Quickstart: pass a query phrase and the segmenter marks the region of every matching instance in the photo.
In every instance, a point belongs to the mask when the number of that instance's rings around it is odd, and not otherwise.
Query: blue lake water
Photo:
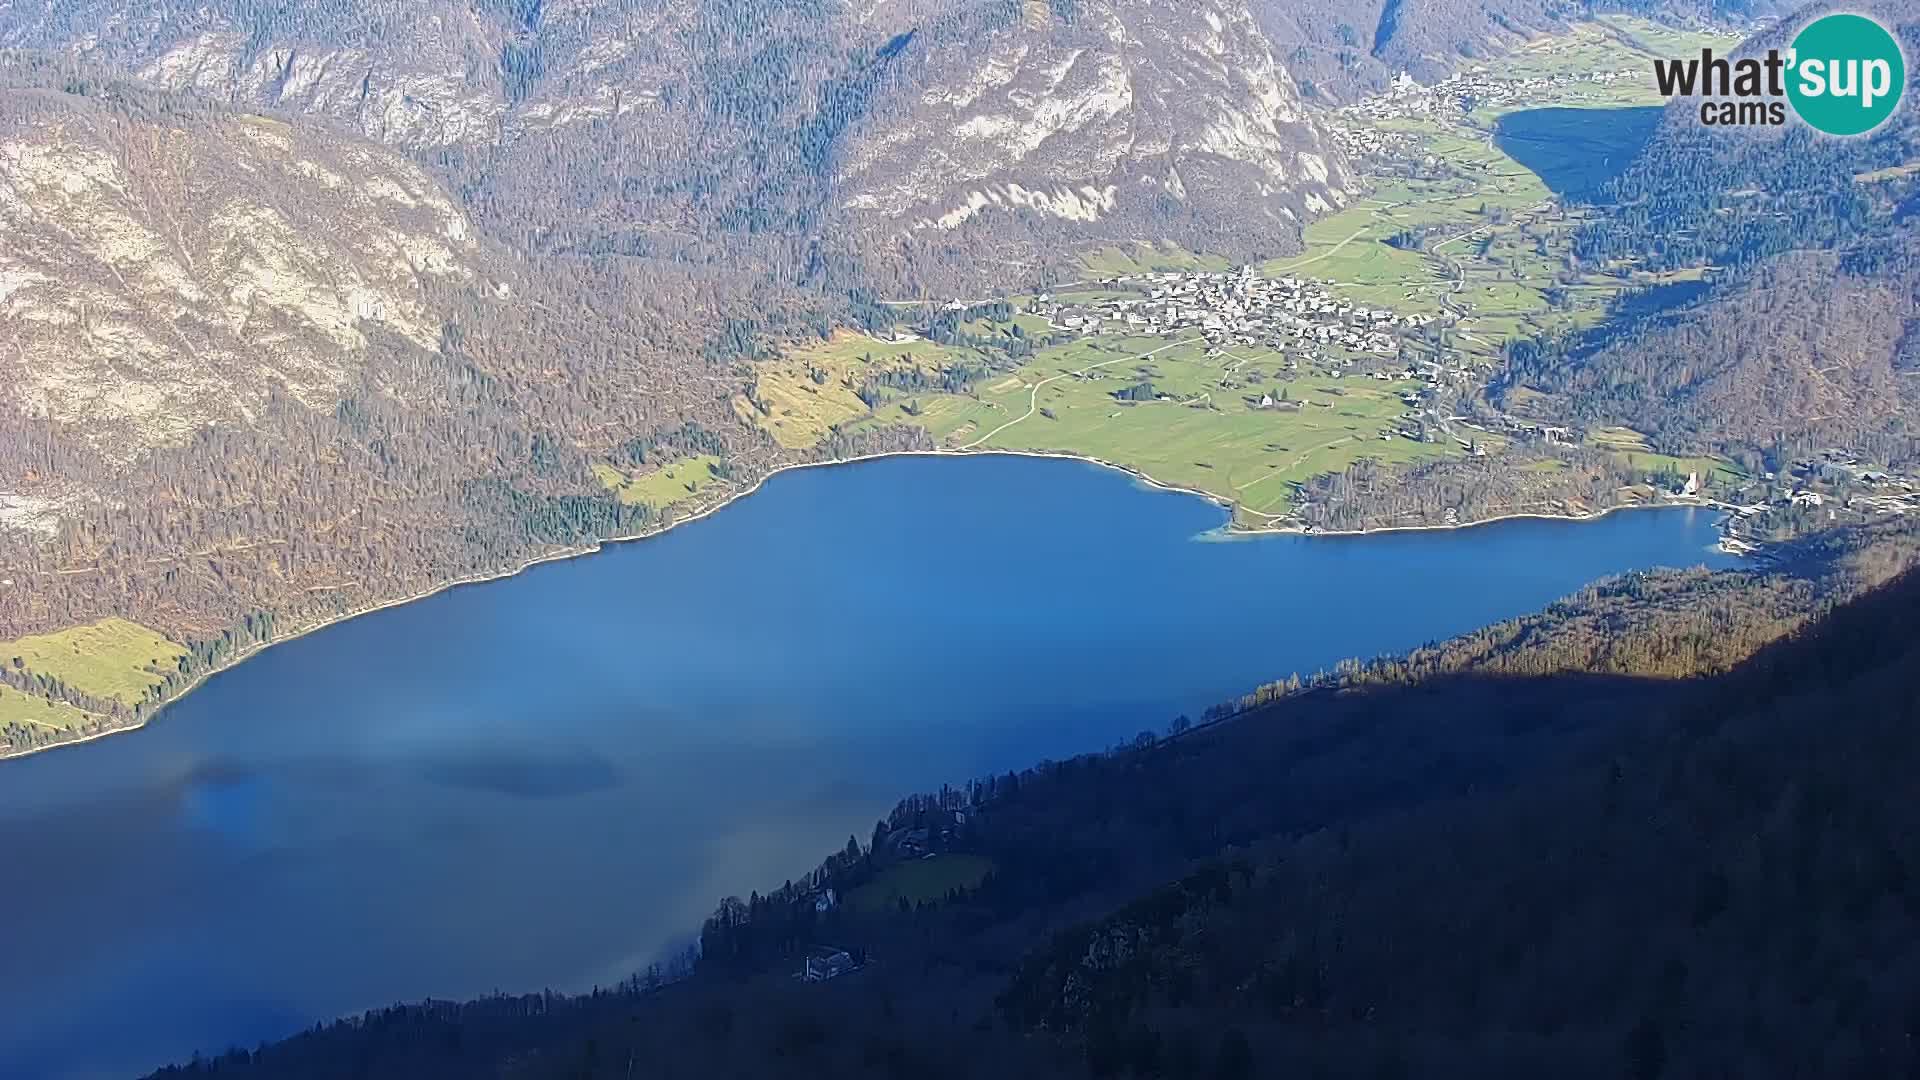
[[[353,620],[270,650],[209,682],[142,731],[0,765],[0,1077],[80,1077],[135,1074],[194,1052],[281,1036],[313,1021],[405,999],[586,986],[619,979],[689,935],[720,898],[802,874],[910,791],[1109,745],[1293,671],[1409,647],[1533,609],[1607,574],[1658,565],[1724,564],[1707,511],[1622,512],[1595,522],[1512,521],[1468,530],[1345,538],[1220,539],[1218,507],[1070,460],[897,458],[780,475],[739,505],[665,535]]]

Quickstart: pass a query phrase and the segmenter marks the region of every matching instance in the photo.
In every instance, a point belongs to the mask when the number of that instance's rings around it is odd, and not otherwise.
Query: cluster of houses
[[[1106,292],[1098,298],[1056,298],[1047,293],[1037,297],[1030,309],[1057,329],[1084,334],[1198,334],[1213,346],[1264,347],[1279,350],[1311,344],[1388,357],[1400,352],[1400,336],[1445,316],[1370,308],[1333,295],[1326,282],[1307,278],[1258,276],[1250,266],[1231,272],[1155,272],[1106,279],[1100,283]]]
[[[1458,415],[1446,417],[1447,425],[1458,425],[1469,430],[1498,435],[1511,439],[1565,446],[1576,444],[1577,437],[1571,428],[1537,422],[1502,413],[1489,416],[1474,417]],[[1463,440],[1461,445],[1466,446],[1469,440]]]
[[[1920,480],[1860,461],[1857,455],[1841,449],[1827,449],[1814,457],[1793,462],[1784,476],[1769,472],[1748,482],[1733,497],[1739,501],[1725,506],[1729,513],[1723,545],[1739,551],[1749,538],[1765,536],[1781,512],[1813,513],[1823,523],[1842,523],[1920,512]]]
[[[1515,77],[1497,76],[1482,66],[1456,73],[1432,84],[1422,84],[1404,72],[1396,76],[1384,92],[1363,99],[1341,110],[1347,115],[1370,120],[1421,118],[1453,119],[1478,107],[1508,108],[1537,101],[1562,98],[1569,87],[1582,83],[1603,85],[1629,79],[1650,77],[1647,70],[1625,69]]]

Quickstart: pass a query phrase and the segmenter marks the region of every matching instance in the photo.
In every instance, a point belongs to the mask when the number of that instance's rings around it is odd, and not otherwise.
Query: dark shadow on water
[[[1590,109],[1558,107],[1519,111],[1500,117],[1496,125],[1495,146],[1538,176],[1556,195],[1583,198],[1593,196],[1606,182],[1618,175],[1650,139],[1664,110],[1658,106]]]

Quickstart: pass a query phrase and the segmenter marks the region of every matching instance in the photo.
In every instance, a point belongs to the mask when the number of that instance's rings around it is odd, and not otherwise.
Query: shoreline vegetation
[[[1611,486],[1619,478],[1589,468],[1572,483],[1529,484],[1524,464],[1490,488],[1484,477],[1440,477],[1474,485],[1443,517],[1434,502],[1354,509],[1347,498],[1286,498],[1282,483],[1363,483],[1370,494],[1375,478],[1351,481],[1353,466],[1378,462],[1386,470],[1418,461],[1439,465],[1457,453],[1449,440],[1399,432],[1414,359],[1479,371],[1503,359],[1501,344],[1591,323],[1629,279],[1592,275],[1551,305],[1547,296],[1580,215],[1549,224],[1538,211],[1564,199],[1550,177],[1628,148],[1633,131],[1615,124],[1587,131],[1567,160],[1536,160],[1500,143],[1501,124],[1549,106],[1580,106],[1582,118],[1659,101],[1648,85],[1583,82],[1581,76],[1647,53],[1648,44],[1615,33],[1568,50],[1531,46],[1509,58],[1510,74],[1552,88],[1523,93],[1509,89],[1470,116],[1435,113],[1425,97],[1388,96],[1340,113],[1334,123],[1382,159],[1366,168],[1369,197],[1306,228],[1300,252],[1262,265],[1261,278],[1291,275],[1312,264],[1335,299],[1392,314],[1404,333],[1407,381],[1352,389],[1354,354],[1310,345],[1284,375],[1264,356],[1238,356],[1222,370],[1210,362],[1209,337],[1192,327],[1112,356],[1093,337],[1064,330],[1085,318],[1108,319],[1092,298],[1107,277],[1179,269],[1223,273],[1232,263],[1223,256],[1199,257],[1174,242],[1147,250],[1106,249],[1081,255],[1076,280],[1052,287],[1064,306],[1043,318],[1004,293],[980,304],[1005,310],[938,315],[924,336],[950,376],[993,353],[987,372],[1018,375],[969,398],[914,363],[902,381],[890,361],[923,354],[924,343],[866,333],[858,345],[794,348],[787,370],[762,364],[733,411],[768,432],[786,452],[756,457],[736,475],[697,469],[683,496],[669,466],[664,481],[673,498],[657,502],[618,462],[597,461],[594,472],[624,506],[646,504],[657,516],[641,523],[625,517],[542,539],[557,546],[536,552],[530,544],[363,585],[365,603],[331,599],[298,605],[304,617],[278,626],[282,606],[261,602],[267,629],[226,627],[218,652],[175,674],[159,661],[149,668],[179,682],[102,714],[77,697],[58,698],[88,713],[87,731],[28,721],[35,739],[13,746],[0,737],[0,761],[139,729],[208,679],[270,646],[364,614],[430,597],[445,589],[512,577],[538,564],[595,553],[607,544],[646,539],[719,510],[786,470],[894,457],[987,453],[1084,461],[1126,473],[1148,488],[1197,496],[1222,509],[1228,518],[1214,533],[1224,539],[1290,534],[1333,537],[1462,528],[1516,519],[1592,521],[1618,510],[1689,505],[1729,510],[1709,499],[1673,501],[1655,484],[1636,497]],[[1089,426],[1086,418],[1164,395],[1205,402],[1224,389],[1263,394],[1269,378],[1283,378],[1302,399],[1310,392],[1331,395],[1324,409],[1259,417],[1281,427],[1226,423],[1228,449],[1141,459],[1129,438],[1194,448],[1220,434],[1185,423],[1178,436],[1140,423]],[[870,435],[891,425],[917,426],[933,440],[909,449],[870,449],[842,439],[829,450],[825,434]],[[1076,377],[1150,360],[1164,368],[1119,392]],[[981,445],[1036,415],[1067,425],[1045,436],[1020,428],[1013,447]],[[1249,406],[1230,400],[1199,415],[1211,422],[1247,420]],[[696,462],[721,450],[695,439],[675,462]],[[1436,154],[1461,166],[1433,173],[1416,164]],[[1723,530],[1722,550],[1739,555],[1755,553]],[[1501,446],[1504,438],[1477,428],[1471,439]],[[1478,236],[1477,254],[1444,248]],[[1234,486],[1235,468],[1260,470],[1255,478]],[[1340,513],[1302,514],[1309,502]],[[1685,474],[1687,461],[1665,458],[1668,468]],[[434,581],[435,568],[468,570]],[[1047,388],[1070,392],[1060,400],[1041,398]],[[1443,235],[1408,248],[1401,239]],[[1281,467],[1273,455],[1300,451]],[[1450,416],[1443,400],[1426,411]],[[1441,329],[1425,325],[1446,312]]]
[[[1134,468],[1081,453],[970,448],[886,450],[827,460],[786,462],[774,467],[748,485],[722,493],[711,503],[687,514],[651,524],[637,533],[599,538],[591,542],[535,556],[509,568],[452,579],[406,595],[347,610],[245,646],[157,702],[135,721],[78,737],[36,746],[0,750],[0,762],[22,759],[47,752],[81,746],[103,738],[140,731],[157,720],[170,708],[214,677],[271,648],[359,617],[424,600],[449,590],[510,579],[541,565],[594,555],[613,545],[644,541],[708,517],[759,491],[770,479],[789,471],[847,466],[894,458],[1020,457],[1076,461],[1120,472],[1151,489],[1197,497],[1222,510],[1228,518],[1219,531],[1228,539],[1291,535],[1312,538],[1361,537],[1387,533],[1445,531],[1471,528],[1513,520],[1534,519],[1583,523],[1597,521],[1618,510],[1705,507],[1713,505],[1651,502],[1615,504],[1582,514],[1518,512],[1450,523],[1392,526],[1353,530],[1316,529],[1297,525],[1256,525],[1235,520],[1234,504],[1215,493],[1162,481]]]

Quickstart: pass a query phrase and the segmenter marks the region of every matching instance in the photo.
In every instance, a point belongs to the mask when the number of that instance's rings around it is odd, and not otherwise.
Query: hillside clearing
[[[0,643],[0,663],[24,667],[28,673],[53,677],[86,694],[111,699],[130,707],[142,702],[149,691],[161,685],[167,673],[177,670],[178,661],[188,653],[185,647],[148,628],[121,618],[107,618],[91,624]]]

